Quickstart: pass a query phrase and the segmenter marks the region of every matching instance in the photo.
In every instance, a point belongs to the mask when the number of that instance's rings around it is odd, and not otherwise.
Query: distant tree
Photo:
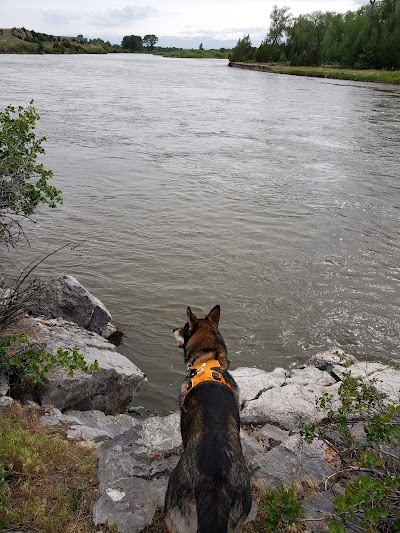
[[[153,34],[148,34],[150,35],[145,35],[143,38],[143,44],[148,50],[153,51],[155,45],[158,41],[158,37]]]
[[[286,35],[291,24],[292,18],[289,7],[278,8],[275,4],[271,13],[270,14],[270,19],[271,21],[269,31],[267,35],[267,40],[268,44],[274,45],[281,44],[284,42]]]
[[[199,50],[204,50],[203,45],[204,44],[200,43],[199,48]]]
[[[254,51],[252,45],[249,35],[243,37],[243,39],[239,38],[237,44],[233,49],[229,57],[230,60],[236,62],[244,62],[254,58]]]
[[[133,35],[129,35],[131,36],[124,36],[121,44],[122,48],[129,50],[133,52],[138,52],[142,51],[143,47],[143,41],[141,37],[139,36]]]

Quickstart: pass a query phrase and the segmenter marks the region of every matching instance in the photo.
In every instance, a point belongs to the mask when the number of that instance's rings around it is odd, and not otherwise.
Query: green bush
[[[47,139],[35,135],[35,127],[39,117],[32,100],[26,109],[21,106],[15,108],[11,105],[7,106],[4,111],[0,111],[0,239],[12,244],[23,230],[19,221],[21,217],[30,217],[41,203],[53,208],[62,203],[61,192],[53,186],[48,183],[53,174],[50,170],[46,170],[42,164],[37,162],[38,156],[45,153],[42,143]]]
[[[79,347],[75,346],[70,349],[59,348],[56,354],[52,354],[47,352],[38,352],[32,349],[24,349],[23,346],[28,340],[26,336],[22,335],[8,335],[0,338],[0,372],[17,376],[19,381],[25,381],[36,384],[44,381],[46,377],[46,373],[56,368],[60,368],[64,369],[69,377],[73,376],[75,370],[79,369],[85,372],[94,371],[98,370],[99,366],[97,361],[89,365],[85,361],[83,356],[79,351]]]
[[[335,510],[329,525],[329,532],[334,533],[347,532],[346,526],[368,532],[382,531],[393,532],[400,530],[400,457],[398,452],[400,441],[400,406],[388,404],[386,395],[377,389],[377,379],[368,380],[361,377],[352,375],[351,370],[347,370],[344,374],[338,390],[340,405],[335,409],[333,396],[325,393],[317,401],[317,408],[327,414],[321,423],[312,423],[301,427],[301,433],[306,442],[311,442],[315,438],[322,439],[339,454],[342,462],[342,470],[337,474],[336,479],[342,478],[345,485],[344,494],[335,496],[334,500]]]
[[[260,530],[264,532],[271,532],[286,531],[288,527],[293,526],[303,514],[301,496],[292,487],[286,488],[282,486],[268,493],[260,500],[260,507],[263,517],[259,524]]]

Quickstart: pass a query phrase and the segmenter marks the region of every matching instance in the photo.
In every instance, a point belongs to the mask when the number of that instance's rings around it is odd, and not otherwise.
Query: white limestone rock
[[[87,364],[98,362],[99,370],[87,373],[77,369],[70,378],[63,369],[54,369],[46,374],[46,381],[38,386],[37,392],[39,400],[42,405],[52,405],[62,410],[68,409],[85,410],[100,410],[107,414],[116,414],[126,411],[146,380],[145,374],[127,358],[117,352],[115,346],[97,334],[81,328],[73,323],[58,319],[45,320],[37,318],[29,317],[21,320],[20,327],[28,333],[30,346],[38,346],[40,350],[52,353],[56,353],[59,347],[70,349],[74,346],[78,346]]]

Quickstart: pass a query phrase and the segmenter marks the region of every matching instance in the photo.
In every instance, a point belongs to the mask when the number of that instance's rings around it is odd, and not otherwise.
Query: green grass
[[[45,533],[63,532],[90,533],[112,531],[106,528],[97,528],[93,525],[91,513],[92,505],[98,496],[96,478],[96,468],[97,458],[95,450],[83,448],[66,440],[60,429],[41,426],[40,420],[41,411],[15,403],[10,407],[0,408],[0,531],[11,529],[38,531]]]
[[[268,71],[281,74],[302,76],[326,78],[381,83],[400,85],[400,70],[393,71],[379,70],[365,70],[347,69],[323,67],[300,67],[279,65],[271,63],[241,62],[242,68],[255,69],[260,66],[266,66]]]
[[[288,74],[300,76],[304,76],[328,78],[349,80],[393,84],[400,84],[400,71],[369,70],[342,69],[322,67],[311,67],[273,66],[272,71],[284,74]]]
[[[203,50],[195,49],[191,50],[181,49],[176,50],[154,52],[158,55],[162,55],[163,57],[182,58],[196,58],[223,59],[227,59],[230,52],[225,52],[218,50]]]
[[[11,29],[2,29],[2,34],[0,28],[0,53],[27,54],[34,54],[38,53],[38,44],[20,39],[13,35]],[[74,43],[72,42],[72,38],[67,37],[63,38],[71,42],[71,47],[64,47],[63,54],[74,54],[78,53],[93,54],[104,54],[108,52],[99,44],[79,44],[78,51],[75,47]],[[42,43],[44,48],[43,52],[47,54],[57,54],[61,52],[53,47],[54,43],[52,42],[46,41]]]

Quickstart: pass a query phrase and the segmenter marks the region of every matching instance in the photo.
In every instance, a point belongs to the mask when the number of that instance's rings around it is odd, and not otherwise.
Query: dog
[[[252,504],[250,477],[243,454],[239,435],[240,427],[238,404],[238,386],[227,370],[229,365],[226,346],[218,329],[220,314],[220,306],[216,305],[204,319],[198,319],[188,306],[187,310],[188,322],[182,327],[173,329],[174,335],[184,353],[184,360],[187,365],[188,373],[180,391],[181,430],[183,450],[179,463],[170,475],[164,506],[165,532],[170,533],[238,533],[249,515]]]

